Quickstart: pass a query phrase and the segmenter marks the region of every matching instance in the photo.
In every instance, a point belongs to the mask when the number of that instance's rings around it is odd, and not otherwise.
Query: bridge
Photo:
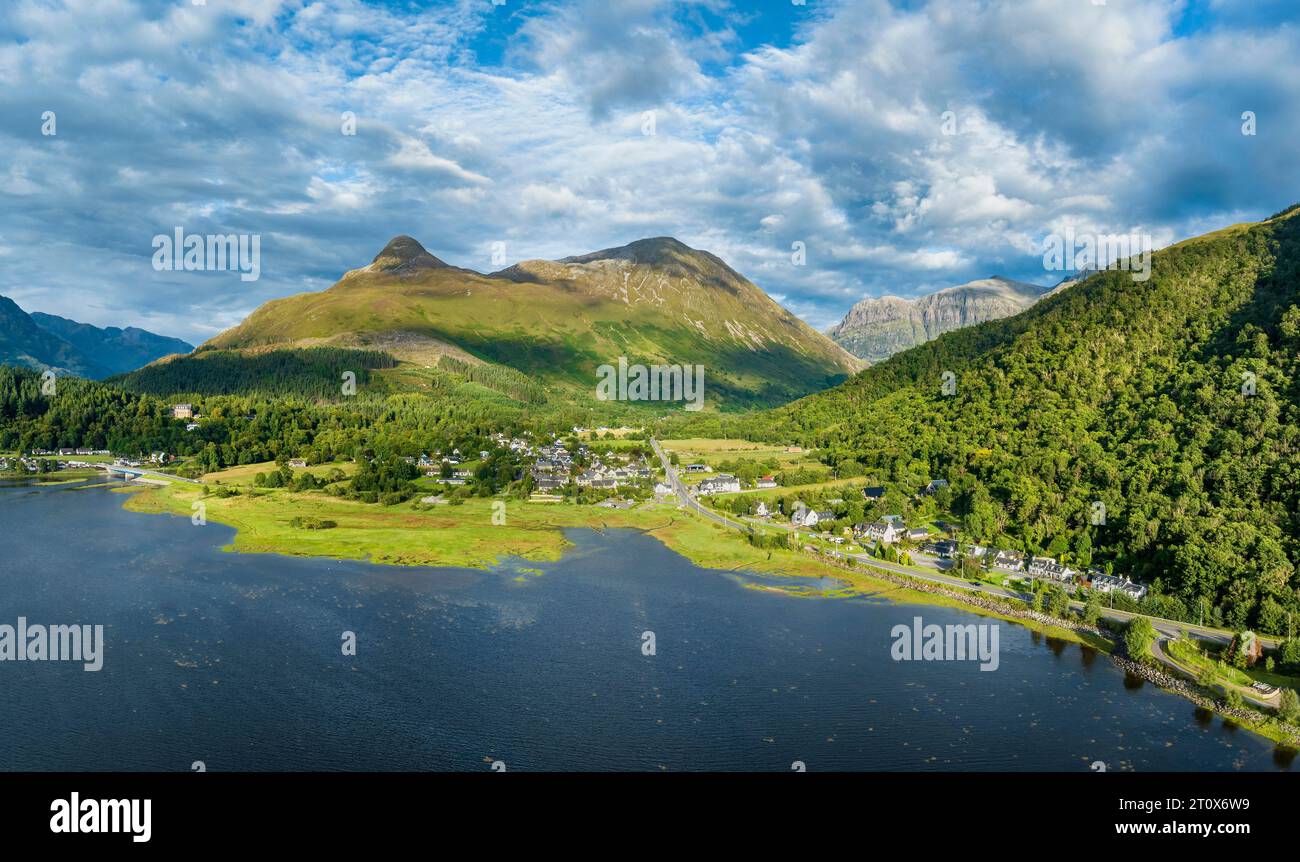
[[[115,474],[121,474],[126,478],[155,478],[170,481],[176,481],[194,484],[201,484],[199,481],[154,471],[117,464],[105,464],[100,466],[111,476]]]

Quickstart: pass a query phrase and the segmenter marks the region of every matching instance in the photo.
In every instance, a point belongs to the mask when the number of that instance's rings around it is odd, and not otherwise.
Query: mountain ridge
[[[1017,314],[1050,294],[1053,289],[994,275],[945,288],[919,297],[907,298],[890,295],[864,298],[854,305],[840,322],[827,333],[830,338],[856,356],[870,362],[879,362],[903,350],[934,339],[946,332],[983,322]]]
[[[408,236],[395,237],[369,266],[351,270],[325,291],[279,298],[263,304],[238,325],[207,341],[200,350],[241,349],[271,345],[372,347],[384,340],[397,358],[419,364],[452,348],[481,361],[510,367],[573,391],[594,386],[595,368],[623,357],[648,364],[704,364],[722,404],[777,404],[837,382],[862,367],[855,358],[790,313],[719,258],[669,237],[656,237],[557,260],[526,260],[489,274],[445,264]]]
[[[28,313],[7,297],[0,296],[0,363],[16,365],[97,379],[136,369],[168,354],[193,350],[192,346],[181,340],[163,336],[135,327],[99,327],[40,312]]]

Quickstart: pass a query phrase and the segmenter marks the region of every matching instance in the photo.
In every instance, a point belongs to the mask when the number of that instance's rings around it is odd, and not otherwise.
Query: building
[[[860,540],[864,538],[884,544],[892,544],[899,541],[907,535],[907,528],[898,515],[891,515],[872,523],[862,522],[854,526],[854,536]]]
[[[186,419],[193,418],[194,414],[192,405],[187,403],[177,404],[172,406],[172,417],[178,419]]]
[[[773,476],[763,476],[757,480],[756,487],[760,489],[768,489],[777,487],[777,483]]]
[[[886,492],[886,488],[882,486],[878,487],[867,487],[863,489],[863,495],[866,500],[870,501],[874,501],[882,499]]]
[[[950,559],[956,555],[957,549],[957,543],[953,540],[945,539],[923,545],[922,550],[944,559]]]
[[[305,459],[297,458],[288,460],[288,465],[292,468],[303,468],[307,466],[307,463]]]
[[[654,487],[653,491],[656,496],[668,496],[673,494],[673,488],[670,486],[662,482],[657,482]]]
[[[1044,557],[1032,557],[1026,570],[1033,577],[1043,577],[1064,582],[1072,581],[1075,572],[1052,558]]]
[[[924,495],[931,495],[949,487],[948,480],[937,479],[929,482],[921,492]]]
[[[765,501],[759,501],[755,510],[755,514],[759,517],[769,517],[772,513]]]
[[[1097,574],[1091,579],[1091,589],[1101,593],[1107,593],[1117,591],[1128,595],[1136,600],[1140,600],[1148,594],[1148,588],[1144,585],[1133,582],[1126,577]]]
[[[686,471],[692,473],[711,472],[711,468],[704,464],[700,463],[695,463],[686,465]]]
[[[723,474],[701,481],[697,488],[697,493],[701,496],[706,496],[714,494],[739,492],[741,489],[739,480],[734,476]]]
[[[827,508],[817,511],[806,508],[801,505],[790,518],[790,522],[798,527],[815,527],[819,524],[828,524],[835,519],[835,513]]]
[[[1011,551],[997,551],[993,563],[994,567],[1015,571],[1021,570],[1024,563],[1022,555]]]

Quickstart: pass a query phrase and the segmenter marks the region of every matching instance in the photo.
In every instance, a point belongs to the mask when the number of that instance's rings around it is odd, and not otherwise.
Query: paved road
[[[1156,639],[1151,646],[1151,652],[1154,657],[1168,667],[1177,675],[1195,682],[1199,682],[1197,677],[1190,668],[1186,668],[1167,653],[1165,647],[1169,639],[1162,637]],[[1232,688],[1238,691],[1245,701],[1260,707],[1271,708],[1276,708],[1280,698],[1281,690],[1274,691],[1271,695],[1263,695],[1253,690],[1234,684]],[[1217,688],[1227,691],[1227,685],[1221,682]]]
[[[850,557],[862,565],[967,591],[1025,600],[1032,598],[1028,594],[984,583],[975,583],[944,573],[944,568],[952,568],[952,562],[915,554],[913,560],[921,567],[933,570],[927,572],[893,563],[865,554],[849,554],[833,551],[829,555],[833,557]],[[673,468],[668,457],[656,439],[650,438],[650,444],[660,459],[668,482],[684,506],[710,520],[743,532],[752,532],[756,527],[732,520],[701,505],[690,493]],[[1220,643],[1229,643],[1233,633],[1208,627],[1154,617],[1148,617],[1158,633],[1167,637],[1177,637],[1184,631],[1202,638]],[[1120,623],[1126,623],[1138,614],[1105,607],[1102,617]],[[1277,646],[1278,638],[1260,637],[1266,646]],[[1071,599],[1070,608],[1081,611],[1085,603]],[[794,528],[779,524],[773,524],[788,531]]]

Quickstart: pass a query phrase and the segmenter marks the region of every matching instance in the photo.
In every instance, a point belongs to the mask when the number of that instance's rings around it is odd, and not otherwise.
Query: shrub
[[[337,523],[333,520],[323,519],[307,516],[296,516],[290,522],[290,526],[299,529],[318,530],[325,529],[329,529],[337,527]]]
[[[1125,648],[1130,658],[1140,661],[1149,657],[1151,644],[1156,640],[1156,633],[1150,621],[1145,617],[1140,616],[1132,619],[1125,630],[1124,639]]]

